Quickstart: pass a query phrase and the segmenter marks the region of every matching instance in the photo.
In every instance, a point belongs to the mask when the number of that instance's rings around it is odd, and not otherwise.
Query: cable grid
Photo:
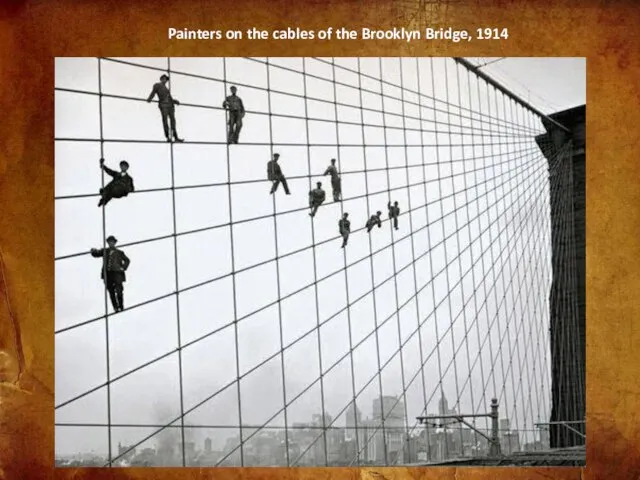
[[[487,413],[491,398],[498,398],[502,452],[549,448],[549,432],[536,426],[547,421],[574,419],[584,408],[584,383],[580,383],[571,402],[552,407],[552,390],[576,389],[567,378],[552,386],[551,357],[577,357],[578,305],[571,142],[553,143],[539,115],[450,58],[101,58],[56,60],[56,461],[58,465],[260,466],[399,465],[487,455],[488,419],[470,419],[477,430],[435,418],[421,426],[417,416]],[[111,234],[131,260],[124,291],[126,309],[114,312],[95,272],[99,267],[88,251]],[[184,143],[163,141],[156,110],[143,96],[163,73],[169,76],[170,93],[181,99],[174,112]],[[107,185],[95,168],[99,157],[108,165],[127,158],[137,189],[95,211],[96,190]],[[227,141],[229,113],[221,104],[235,85],[246,111],[237,144]],[[270,195],[265,169],[276,152],[292,195],[286,195],[282,185]],[[333,157],[341,180],[341,201],[333,201],[324,172]],[[322,182],[327,198],[311,218],[307,199],[316,182]],[[337,223],[347,212],[352,226],[345,249]],[[398,230],[386,207],[399,201]],[[364,225],[379,210],[381,226]]]

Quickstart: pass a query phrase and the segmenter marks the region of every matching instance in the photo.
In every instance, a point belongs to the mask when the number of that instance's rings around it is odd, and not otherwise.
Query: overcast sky
[[[115,235],[131,262],[124,291],[126,311],[109,317],[110,378],[118,377],[160,357],[166,357],[119,379],[110,386],[112,424],[165,424],[181,415],[181,390],[185,412],[209,397],[213,398],[185,416],[185,424],[235,427],[188,430],[201,449],[204,437],[212,437],[216,449],[238,432],[239,412],[244,426],[285,427],[285,414],[275,415],[287,402],[286,425],[308,421],[323,409],[344,427],[344,409],[354,397],[364,417],[372,417],[372,402],[381,395],[401,395],[408,428],[417,434],[415,417],[427,410],[433,414],[443,393],[452,408],[469,413],[487,410],[492,395],[501,399],[501,417],[509,417],[513,428],[534,430],[533,422],[546,421],[551,411],[547,328],[550,263],[547,165],[533,138],[544,130],[538,118],[484,85],[451,59],[379,58],[330,59],[273,58],[267,59],[171,58],[171,89],[181,105],[176,107],[178,133],[186,142],[172,147],[165,143],[157,104],[144,102],[161,73],[167,70],[167,58],[135,58],[101,61],[103,153],[99,141],[101,129],[97,58],[59,58],[56,62],[56,406],[106,382],[105,300],[99,261],[88,254],[90,248],[103,246],[104,235]],[[508,59],[494,65],[550,103],[564,108],[584,103],[584,59]],[[105,207],[106,232],[97,202],[101,179],[98,161],[102,154],[111,169],[126,158],[138,191]],[[56,453],[63,454],[85,451],[107,452],[107,429],[102,427],[57,426]],[[56,410],[56,423],[107,423],[107,390],[102,388]],[[223,101],[230,84],[235,84],[247,110],[239,145],[226,146]],[[265,165],[275,151],[293,194],[285,197],[282,187],[270,197]],[[112,445],[136,443],[156,430],[144,427],[112,427]],[[321,175],[334,157],[342,174],[344,203],[333,203],[329,178]],[[313,221],[308,215],[307,193],[320,180],[328,197]],[[353,232],[346,250],[341,250],[337,224],[343,210],[349,213]],[[398,232],[389,226],[386,203],[397,200],[402,211]],[[384,225],[368,234],[361,229],[374,211],[383,211]],[[174,227],[177,233],[177,276],[175,270]],[[179,370],[178,335],[183,346]],[[155,436],[143,446],[158,444]]]
[[[547,115],[581,105],[586,104],[586,57],[541,57],[537,58],[525,57],[472,57],[468,59],[476,65],[486,65],[480,69],[497,80],[523,99]]]

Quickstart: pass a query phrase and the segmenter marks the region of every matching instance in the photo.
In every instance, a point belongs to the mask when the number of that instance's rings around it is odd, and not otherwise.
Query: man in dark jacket
[[[331,182],[333,193],[333,199],[335,202],[340,201],[341,197],[341,180],[339,174],[335,165],[337,159],[331,159],[331,164],[324,173],[324,176],[331,175]]]
[[[317,182],[317,187],[309,192],[309,204],[311,211],[309,215],[312,217],[314,217],[316,213],[319,206],[325,201],[326,195],[323,189],[321,188],[322,184],[321,182]]]
[[[286,179],[282,172],[279,164],[277,163],[280,155],[277,153],[273,153],[273,160],[269,161],[267,165],[267,169],[268,179],[273,182],[270,194],[273,194],[277,189],[280,183],[282,183],[286,194],[290,196],[290,193]]]
[[[169,80],[169,75],[163,74],[160,78],[160,82],[155,84],[146,102],[151,102],[156,94],[158,97],[159,105],[163,126],[165,136],[168,142],[171,142],[172,137],[177,142],[184,142],[178,136],[175,117],[175,106],[180,104],[178,100],[173,98],[169,90],[166,85]],[[169,131],[168,119],[170,121],[171,129]]]
[[[344,212],[343,216],[339,221],[339,233],[343,238],[343,242],[341,248],[345,248],[347,244],[350,231],[350,222],[348,219],[348,213]]]
[[[98,249],[93,248],[89,251],[94,258],[103,258],[103,265],[101,275],[109,294],[113,308],[116,312],[124,311],[123,296],[123,284],[126,280],[126,276],[125,272],[130,264],[129,258],[121,250],[114,248],[118,240],[113,236],[109,236],[106,240],[109,248]]]
[[[392,206],[390,201],[388,202],[389,218],[391,220],[393,220],[393,225],[395,230],[398,230],[398,217],[400,213],[400,211],[397,200]]]
[[[227,143],[238,143],[239,135],[242,125],[242,119],[245,115],[245,111],[242,100],[236,94],[237,88],[233,85],[230,89],[231,91],[231,95],[227,96],[222,105],[228,112],[228,120]]]
[[[381,211],[377,211],[375,215],[372,215],[366,224],[367,232],[369,234],[372,229],[376,224],[380,229],[381,225],[381,219],[380,217],[382,212]]]
[[[121,161],[119,165],[120,167],[120,172],[115,171],[105,166],[103,157],[100,160],[100,167],[106,173],[114,179],[105,186],[106,187],[100,189],[101,198],[98,204],[99,207],[107,204],[112,199],[125,197],[130,193],[134,191],[134,187],[133,178],[128,173],[129,165],[127,161]]]

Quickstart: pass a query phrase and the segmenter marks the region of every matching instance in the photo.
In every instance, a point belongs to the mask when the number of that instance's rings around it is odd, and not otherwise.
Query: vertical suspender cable
[[[423,405],[426,410],[427,405],[426,388],[424,369],[425,364],[422,337],[422,323],[420,320],[420,300],[417,283],[417,267],[414,262],[413,269],[415,300],[418,331],[417,333],[419,345],[420,361],[420,367],[422,386],[421,390],[422,394]],[[417,102],[420,136],[418,144],[420,150],[420,154],[423,180],[425,180],[426,174],[425,169],[423,140],[422,100],[420,80],[420,69],[419,58],[416,56],[415,61],[417,84]],[[409,192],[409,199],[407,215],[409,218],[411,232],[414,232],[412,220],[413,216],[413,210],[411,207],[411,195]],[[426,182],[422,181],[423,188],[425,211],[427,208]],[[428,439],[429,433],[428,428],[426,432],[427,438],[427,461],[430,461],[430,443]],[[412,235],[412,257],[415,263],[415,239]],[[408,165],[408,157],[405,149],[406,160]],[[404,116],[404,104],[403,106],[403,118]],[[407,169],[407,177],[408,175],[408,167]]]
[[[430,67],[432,91],[434,96],[434,114],[436,161],[438,173],[438,193],[441,215],[441,221],[444,222],[442,215],[443,210],[442,205],[441,172],[438,133],[438,122],[437,113],[435,110],[435,99],[436,95],[435,88],[435,77],[433,69],[434,65],[433,58],[430,58]],[[445,397],[444,389],[442,384],[443,380],[440,347],[441,339],[439,334],[438,321],[438,309],[434,308],[434,324],[435,328],[439,378],[438,386],[440,387],[441,399],[442,401]],[[436,305],[436,298],[432,255],[431,242],[429,237],[429,252],[432,282],[432,295],[434,306]],[[449,445],[446,427],[444,429],[445,446],[444,451],[444,459],[448,458],[449,454]],[[428,217],[429,214],[427,206],[426,212]],[[427,232],[430,236],[430,227]],[[445,254],[445,265],[446,263],[446,252]],[[429,221],[427,217],[427,225]]]
[[[106,288],[107,282],[107,266],[103,257],[103,282],[105,286],[104,298],[105,318],[105,338],[106,360],[106,381],[107,403],[108,457],[108,466],[112,466],[112,442],[111,409],[111,391],[110,358],[109,314],[108,301],[108,292]],[[103,100],[102,85],[101,58],[98,58],[98,83],[99,105],[100,155],[104,159],[104,142],[103,119]],[[102,233],[103,249],[107,248],[106,241],[106,206],[102,206]],[[105,179],[104,172],[101,168],[101,176],[102,188],[105,188]]]
[[[327,432],[325,413],[324,378],[324,374],[322,358],[319,300],[318,287],[317,256],[314,221],[310,219],[312,241],[314,280],[314,288],[316,315],[318,349],[320,382],[320,389],[322,416],[322,439],[325,465],[328,465]],[[302,60],[303,91],[305,110],[305,126],[307,145],[307,155],[308,179],[309,189],[312,189],[311,147],[309,124],[308,103],[307,86],[306,63],[307,59],[303,57]],[[348,289],[347,291],[347,305],[348,303]]]
[[[547,418],[546,413],[541,417],[540,395],[542,394],[544,399],[544,391],[539,391],[542,386],[538,386],[537,367],[536,361],[538,360],[541,346],[540,341],[540,331],[544,325],[544,321],[537,321],[537,326],[535,350],[535,356],[533,356],[532,374],[534,385],[534,391],[536,403],[535,412],[535,416],[533,410],[533,403],[531,400],[532,419],[532,428],[534,423],[541,423],[543,418]],[[542,295],[537,295],[533,302],[532,309],[528,311],[529,322],[534,325],[539,316],[542,320],[546,315],[539,313],[539,301]],[[541,270],[540,266],[544,263],[544,257],[542,253],[542,249],[544,245],[542,245],[538,257],[538,261],[535,266],[530,282],[533,285],[545,284],[539,280],[539,275]],[[505,118],[512,119],[512,100],[505,98],[504,109]],[[540,243],[546,238],[546,232],[542,226],[538,232],[541,238]],[[527,126],[531,128],[532,113],[527,114]],[[540,211],[542,222],[544,228],[545,211]],[[509,104],[509,116],[507,113],[507,100]],[[532,441],[536,441],[534,430]],[[545,371],[541,367],[540,372]]]
[[[453,171],[453,164],[450,162],[453,158],[452,133],[449,86],[448,59],[444,59],[445,98],[447,114],[449,153],[449,163]],[[457,362],[456,361],[456,345],[453,326],[451,326],[450,333],[453,356],[454,376],[456,392],[456,408],[460,410],[461,393],[459,387]],[[449,258],[447,244],[446,240],[444,244],[445,255],[445,259],[448,266],[446,272],[448,298],[447,299],[449,314],[453,319],[453,312],[451,300],[451,282],[449,279],[450,273]],[[459,250],[459,240],[457,220],[455,213],[457,210],[457,201],[455,193],[455,187],[452,176],[451,181],[451,190],[453,194],[453,203],[454,219],[456,227],[456,236],[454,237]],[[443,237],[446,238],[446,234],[443,205],[440,201],[441,208]],[[460,424],[458,428],[460,436],[460,444],[464,444],[463,431]],[[465,339],[466,337],[466,329],[465,331]]]
[[[240,466],[244,466],[244,450],[242,414],[242,407],[240,381],[240,366],[239,339],[237,307],[237,294],[236,277],[234,237],[233,226],[232,189],[230,153],[230,145],[227,139],[226,148],[227,172],[229,219],[229,226],[231,257],[231,270],[233,301],[233,314],[236,370],[236,388],[238,412],[238,426],[240,458]],[[227,87],[227,80],[226,57],[223,57],[223,82],[224,94],[226,97]],[[227,122],[225,125],[225,135],[228,135],[228,127],[229,113],[225,109],[225,119]]]
[[[398,295],[397,274],[395,242],[395,232],[392,219],[390,217],[389,224],[391,235],[391,251],[394,276],[394,294],[396,309],[395,313],[397,324],[401,380],[404,409],[405,429],[403,436],[406,435],[406,429],[408,425],[406,394],[406,386],[402,342],[402,338],[400,320],[400,309]],[[379,62],[380,84],[383,135],[385,146],[385,160],[387,183],[388,201],[390,201],[391,185],[389,169],[389,158],[387,132],[384,103],[385,99],[384,91],[382,58],[379,56]],[[403,128],[405,156],[406,154],[406,127],[404,123],[404,102],[401,101],[403,116]],[[398,58],[400,65],[400,77],[402,82],[402,70],[401,59]],[[409,196],[408,183],[407,181],[407,199]],[[383,415],[388,415],[392,412],[383,412]],[[386,438],[388,434],[384,431]],[[395,463],[399,462],[397,457]]]
[[[481,378],[483,387],[487,384],[484,371],[484,358],[482,354],[482,349],[484,344],[481,340],[479,319],[480,317],[482,306],[478,307],[478,302],[476,293],[479,289],[476,280],[476,268],[472,268],[472,277],[474,292],[474,310],[477,338],[479,350]],[[478,162],[476,155],[476,147],[474,129],[474,119],[472,115],[470,119],[471,131],[472,157],[474,160],[474,167],[472,170],[474,177],[474,185],[476,189],[478,184],[477,171],[476,166]],[[469,99],[469,108],[473,111],[473,103],[471,73],[467,68],[468,95]],[[481,392],[482,394],[482,401],[480,405],[475,404],[473,408],[474,414],[478,408],[484,410],[489,403],[486,393],[486,389],[484,387]],[[478,105],[478,109],[480,109],[480,94],[477,77],[473,77],[476,79],[476,97]],[[474,257],[474,248],[470,249],[472,266],[475,264]],[[489,433],[489,425],[488,420],[485,416],[485,432]],[[482,271],[484,276],[484,266],[481,254],[478,260],[482,267]],[[471,232],[471,225],[469,225],[469,242],[472,243]],[[475,202],[479,212],[479,202],[477,197]],[[482,251],[482,237],[479,237],[479,243]],[[466,198],[468,203],[468,192],[465,192]],[[489,345],[491,346],[491,340],[489,335]],[[492,357],[491,348],[489,356]],[[491,371],[491,375],[493,379],[493,372]],[[495,392],[495,383],[493,392]]]
[[[496,306],[494,317],[496,321],[498,336],[498,344],[496,358],[491,362],[495,363],[499,360],[500,371],[502,375],[500,392],[498,395],[498,401],[501,406],[501,414],[506,418],[510,418],[509,407],[506,392],[506,384],[503,349],[503,338],[500,315],[500,309],[502,304],[498,297],[498,280],[495,267],[496,261],[494,257],[493,246],[489,250],[492,277],[494,286],[493,291],[493,299]],[[489,124],[489,148],[491,153],[491,157],[495,156],[493,141],[493,127]],[[486,99],[489,116],[491,116],[490,85],[485,82],[486,90]],[[488,231],[489,240],[489,244],[493,245],[494,239],[491,227]],[[492,157],[491,164],[492,178],[495,178],[495,163]],[[504,282],[501,282],[500,294],[504,296],[504,291],[505,287]],[[487,212],[488,223],[491,223],[491,207]],[[504,395],[504,401],[502,400]]]
[[[347,318],[349,341],[349,352],[351,375],[351,380],[353,399],[353,409],[355,433],[356,458],[357,464],[360,464],[360,458],[358,426],[355,380],[355,375],[353,357],[353,347],[352,330],[351,307],[349,291],[348,266],[347,262],[346,247],[343,250],[344,276],[346,293],[347,313]],[[337,146],[336,161],[338,165],[338,171],[342,172],[342,166],[340,146],[340,141],[337,96],[336,77],[335,58],[332,58],[332,78],[334,102],[334,109],[336,133],[336,142]],[[342,200],[342,191],[344,184],[343,177],[340,176],[340,197]],[[341,218],[343,218],[344,210],[344,203],[340,200],[340,208]],[[363,134],[363,144],[364,142],[364,132]],[[366,176],[366,168],[364,174]]]
[[[183,380],[182,351],[180,315],[180,300],[179,267],[178,252],[177,229],[176,199],[175,192],[175,172],[174,149],[174,143],[170,141],[171,177],[172,209],[174,259],[175,281],[176,290],[175,294],[176,298],[176,314],[177,328],[178,358],[180,397],[180,424],[181,442],[182,466],[186,466],[186,453],[185,442],[184,419],[184,403]],[[167,58],[168,75],[171,77],[171,67],[170,58]],[[177,139],[177,133],[173,131],[170,133]]]
[[[284,345],[282,319],[281,293],[278,245],[277,228],[277,216],[276,195],[274,191],[273,198],[273,206],[274,212],[273,216],[274,226],[275,256],[277,287],[278,307],[279,329],[280,349],[283,398],[285,429],[285,451],[286,465],[290,466],[289,451],[288,414],[286,407],[287,403],[285,367],[284,356]],[[267,82],[267,92],[269,116],[269,128],[270,150],[271,155],[273,158],[273,134],[272,115],[271,98],[270,75],[270,63],[268,57],[266,60]]]
[[[460,282],[461,296],[463,303],[462,310],[463,322],[465,334],[465,342],[467,361],[467,380],[469,384],[471,407],[475,405],[473,390],[472,371],[468,334],[470,330],[468,326],[467,318],[465,288],[464,278],[465,274],[463,270],[462,256],[458,254],[458,265],[461,277]],[[459,118],[459,125],[462,145],[461,152],[463,179],[463,189],[465,198],[466,212],[468,219],[468,204],[467,181],[466,166],[467,162],[465,153],[466,147],[462,133],[464,129],[461,115]],[[460,83],[459,66],[456,62],[455,67],[455,71],[457,90],[457,100],[460,113],[462,113],[462,98],[460,90]],[[460,229],[457,212],[454,216],[457,236],[457,242],[459,251],[462,243],[460,236]],[[474,431],[474,439],[476,445],[478,442],[478,434]],[[471,245],[470,231],[467,229],[469,233],[469,245]],[[474,417],[473,424],[475,427],[476,422]],[[453,192],[455,196],[455,182]]]
[[[489,316],[488,303],[486,300],[488,297],[486,281],[484,281],[488,275],[485,269],[485,263],[484,259],[485,251],[483,245],[484,243],[482,234],[479,238],[481,251],[483,252],[480,261],[482,268],[483,287],[485,300],[484,305],[484,313],[487,324],[490,361],[490,374],[492,382],[493,391],[493,395],[497,395],[498,391],[496,381],[496,375],[494,366],[493,339],[491,333],[491,326]],[[483,176],[486,175],[486,159],[485,155],[486,147],[484,129],[481,135],[482,141],[481,143],[483,171]],[[478,104],[478,108],[482,110],[482,98],[479,79],[476,75],[476,81]],[[478,225],[482,225],[480,219],[478,219]],[[479,120],[481,125],[483,124],[482,118]],[[486,409],[486,403],[481,407]],[[476,185],[478,185],[477,178],[477,173],[476,176]],[[474,142],[474,151],[476,146]]]
[[[518,290],[516,295],[513,280],[509,282],[509,292],[511,300],[511,316],[520,324],[516,326],[515,349],[517,354],[518,380],[518,388],[516,389],[513,364],[513,349],[509,343],[509,365],[512,381],[514,417],[517,432],[523,432],[524,440],[528,442],[527,417],[527,411],[524,394],[521,389],[523,378],[523,368],[526,368],[527,379],[529,379],[528,363],[526,363],[527,353],[527,344],[526,339],[523,340],[524,346],[524,362],[520,352],[521,336],[517,334],[519,330],[525,335],[525,324],[530,327],[530,323],[525,322],[525,313],[522,309],[521,293],[524,283],[526,290],[525,296],[527,305],[530,297],[526,276],[521,273],[523,265],[516,262],[512,263],[513,255],[508,255],[506,261],[508,263],[511,280],[515,275],[518,280]],[[530,264],[533,251],[538,243],[539,237],[532,235],[524,238],[520,247],[523,251],[523,256],[527,251],[529,254],[528,260]],[[513,217],[510,221],[513,231],[513,236],[509,236],[509,232],[507,228],[507,246],[513,242],[514,248],[518,248],[518,239],[514,225],[521,220]],[[526,203],[519,193],[514,200],[514,191],[512,190],[509,196],[510,205],[518,205],[518,212],[522,212]],[[520,399],[522,403],[522,417],[524,424],[520,427],[517,402],[519,393],[523,393]],[[505,94],[501,92],[502,98],[502,115],[506,118]],[[495,95],[496,116],[500,114],[498,91]],[[511,156],[510,145],[508,142],[505,149],[507,156]],[[540,153],[532,154],[533,158],[540,157]],[[526,232],[527,223],[520,228]],[[518,184],[519,188],[526,182],[522,182]],[[528,334],[531,340],[531,329]],[[535,244],[531,242],[535,236]]]
[[[377,363],[377,374],[379,382],[380,410],[384,412],[383,403],[383,392],[382,388],[379,332],[376,303],[376,291],[375,278],[373,262],[373,249],[370,234],[368,239],[369,249],[369,259],[373,293],[373,306]],[[362,78],[361,61],[358,57],[358,87],[360,99],[360,113],[361,117],[363,148],[364,152],[363,155],[364,161],[365,189],[367,205],[367,221],[370,217],[369,192],[367,166],[366,134],[364,124],[364,106],[362,92]],[[383,445],[385,464],[387,459],[387,445],[383,435]],[[370,442],[375,440],[373,437],[365,440],[365,448]],[[381,424],[384,433],[384,417],[381,413]]]

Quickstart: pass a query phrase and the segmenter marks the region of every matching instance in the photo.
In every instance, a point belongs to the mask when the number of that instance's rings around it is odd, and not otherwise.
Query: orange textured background
[[[54,2],[3,0],[0,4],[0,232],[0,479],[206,479],[431,479],[640,479],[640,384],[637,371],[640,364],[640,274],[640,190],[635,182],[640,178],[640,61],[640,9],[635,2],[585,0],[581,2],[444,0],[426,9],[426,19],[437,26],[464,28],[509,27],[510,38],[506,41],[460,43],[371,41],[220,41],[167,41],[168,26],[210,29],[245,29],[254,26],[268,30],[297,26],[308,29],[406,26],[420,1],[365,0],[195,1],[133,0],[121,2],[59,0]],[[54,447],[54,231],[53,80],[55,56],[143,56],[584,56],[588,58],[587,167],[587,468],[517,468],[234,469],[53,469]]]

